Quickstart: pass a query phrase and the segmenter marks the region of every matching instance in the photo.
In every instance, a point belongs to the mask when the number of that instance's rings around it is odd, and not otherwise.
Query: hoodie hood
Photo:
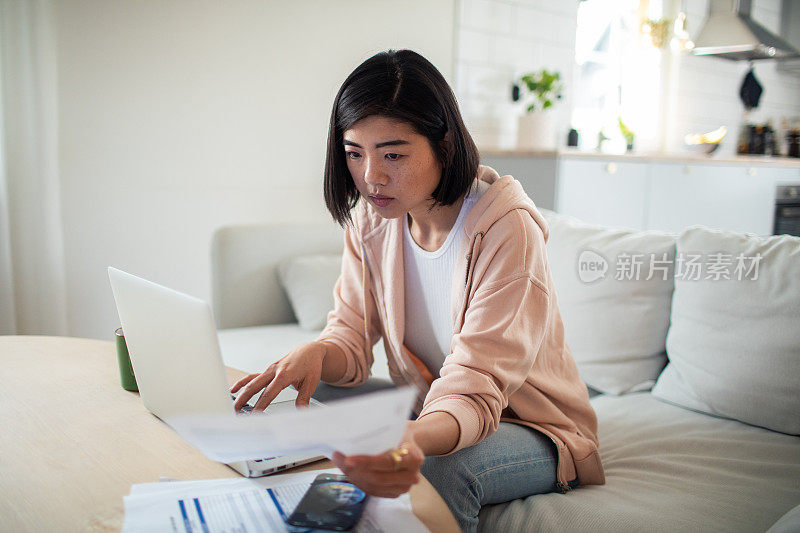
[[[546,243],[549,237],[549,225],[534,203],[526,194],[521,184],[510,175],[500,176],[492,167],[480,165],[475,183],[479,190],[484,189],[479,199],[470,211],[465,222],[464,229],[465,233],[470,236],[480,232],[485,232],[498,220],[510,212],[518,209],[522,209],[528,212],[542,231]]]

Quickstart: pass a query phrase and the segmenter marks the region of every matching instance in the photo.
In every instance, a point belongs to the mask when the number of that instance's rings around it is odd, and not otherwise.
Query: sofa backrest
[[[566,341],[576,361],[581,378],[592,388],[605,393],[620,394],[651,389],[667,361],[666,344],[673,290],[672,269],[677,235],[658,231],[645,231],[592,224],[545,209],[539,209],[548,222],[550,233],[547,246],[548,262],[564,327]]]
[[[237,225],[221,227],[214,233],[211,250],[212,304],[217,327],[221,329],[295,322],[296,320],[287,297],[278,280],[277,266],[280,261],[291,256],[318,253],[340,253],[343,249],[343,230],[333,222],[313,224],[267,224]]]

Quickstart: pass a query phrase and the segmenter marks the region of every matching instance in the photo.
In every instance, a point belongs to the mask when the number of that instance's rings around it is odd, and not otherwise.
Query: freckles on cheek
[[[353,171],[353,169],[348,168],[352,180],[356,187],[360,191],[362,191],[364,187],[364,182],[358,174],[358,173]]]

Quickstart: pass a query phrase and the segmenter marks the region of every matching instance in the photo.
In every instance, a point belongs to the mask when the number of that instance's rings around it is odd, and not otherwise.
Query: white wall
[[[566,84],[565,98],[559,108],[559,143],[565,146],[572,104],[571,91],[575,74],[574,55],[578,0],[458,0],[458,46],[456,52],[456,92],[467,122],[480,148],[514,148],[516,141],[516,116],[521,113],[519,105],[510,101],[510,85],[516,74],[541,68],[555,68],[561,72]],[[667,112],[667,137],[664,144],[668,151],[684,151],[683,138],[689,132],[707,132],[724,124],[728,129],[728,136],[717,153],[731,155],[735,153],[737,133],[744,111],[738,95],[741,82],[748,68],[746,63],[682,55],[677,62],[676,94],[673,110]],[[760,106],[749,118],[759,122],[772,118],[776,127],[782,117],[800,117],[800,78],[776,70],[774,61],[756,62],[755,71],[764,88]],[[780,27],[780,0],[753,0],[752,16],[776,34]],[[708,0],[674,0],[686,10],[690,36],[694,37],[703,24],[708,10]]]
[[[431,60],[450,81],[453,69],[454,1],[406,0],[400,9],[394,1],[353,0],[333,2],[322,0],[225,2],[176,0],[152,2],[123,2],[60,0],[54,4],[57,41],[59,165],[67,287],[68,335],[112,339],[118,320],[105,270],[109,264],[205,299],[210,299],[209,248],[213,231],[223,224],[327,219],[321,186],[327,128],[333,99],[342,81],[363,59],[388,48],[412,48]]]

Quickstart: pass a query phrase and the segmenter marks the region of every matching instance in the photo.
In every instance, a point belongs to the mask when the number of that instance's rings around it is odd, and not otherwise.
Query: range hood
[[[751,18],[752,0],[709,0],[709,13],[705,24],[698,34],[692,51],[693,55],[710,55],[736,61],[749,60],[800,58],[800,52],[784,39],[775,35]]]

